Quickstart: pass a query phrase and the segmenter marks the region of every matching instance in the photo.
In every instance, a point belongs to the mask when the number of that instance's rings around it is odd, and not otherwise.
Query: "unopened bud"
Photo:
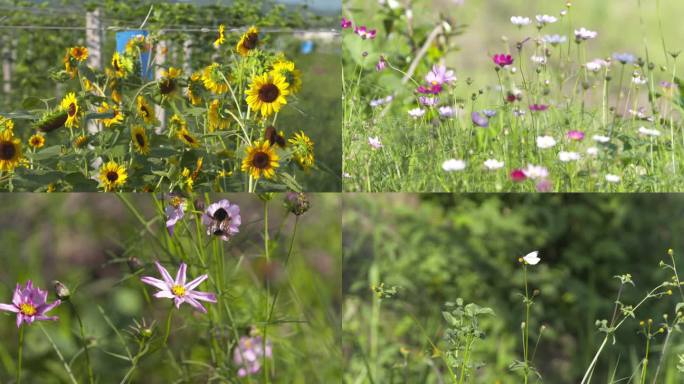
[[[68,300],[70,297],[70,290],[61,282],[56,280],[54,281],[53,282],[54,292],[57,298],[61,300]]]

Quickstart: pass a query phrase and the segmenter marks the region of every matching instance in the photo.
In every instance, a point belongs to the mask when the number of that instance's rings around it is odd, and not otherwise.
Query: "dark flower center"
[[[113,62],[113,66],[116,71],[119,71],[120,69],[119,61],[118,60],[114,60]]]
[[[270,160],[270,158],[268,154],[263,152],[259,152],[254,155],[252,162],[252,165],[256,168],[261,169],[265,169],[269,166]]]
[[[161,82],[160,85],[160,92],[163,94],[168,94],[174,91],[176,87],[175,81],[174,81],[170,79],[166,79],[166,80]]]
[[[135,138],[137,142],[140,147],[145,147],[145,142],[144,137],[142,134],[138,133],[135,136]]]
[[[76,112],[76,105],[75,103],[71,103],[69,106],[68,113],[69,116],[74,116]]]
[[[253,33],[249,33],[243,43],[244,47],[249,50],[253,49],[257,46],[258,42],[258,34]]]
[[[107,180],[113,183],[114,182],[118,179],[119,176],[117,172],[113,171],[109,171],[106,175]]]
[[[16,149],[13,143],[12,143],[8,141],[2,141],[4,142],[0,142],[0,159],[5,160],[10,160],[14,157],[16,153]]]
[[[222,221],[225,220],[228,215],[227,211],[223,208],[220,208],[216,210],[213,216],[214,219],[218,221]]]
[[[276,85],[270,83],[262,86],[259,90],[259,96],[260,100],[267,103],[271,103],[275,101],[278,97],[280,95],[280,91]]]
[[[142,105],[141,104],[140,110],[143,117],[145,118],[149,116],[149,112],[146,106]]]
[[[195,139],[192,137],[186,134],[183,135],[183,136],[187,142],[192,143],[190,144],[194,144],[195,143]]]

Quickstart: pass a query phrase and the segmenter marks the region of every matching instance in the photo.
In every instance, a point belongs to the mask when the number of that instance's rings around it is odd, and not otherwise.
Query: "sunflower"
[[[146,39],[144,35],[139,34],[130,39],[127,43],[125,48],[126,54],[133,56],[138,56],[139,52],[148,51],[151,49],[151,45]]]
[[[308,171],[314,164],[314,143],[302,130],[287,141],[293,146],[292,155],[297,163],[303,170]]]
[[[49,110],[44,113],[39,120],[34,123],[33,126],[36,129],[42,132],[51,132],[64,126],[69,116],[68,115],[67,111],[61,108],[58,108],[54,110]]]
[[[80,109],[75,93],[72,92],[66,95],[64,99],[62,100],[60,105],[61,109],[67,112],[67,119],[64,125],[69,128],[73,127],[79,123],[79,119]]]
[[[5,129],[0,132],[0,171],[12,171],[19,163],[21,159],[21,144],[19,139],[14,137],[13,130]]]
[[[172,97],[176,92],[178,87],[177,79],[182,73],[182,69],[171,67],[167,70],[163,70],[158,84],[161,95]]]
[[[218,100],[213,100],[209,107],[208,113],[209,129],[210,132],[214,132],[216,130],[220,130],[228,128],[230,120],[222,116],[222,107]]]
[[[0,116],[0,128],[2,128],[4,130],[8,130],[13,131],[14,127],[14,123],[11,119]]]
[[[264,118],[278,112],[283,105],[288,104],[285,96],[289,94],[288,89],[289,85],[284,77],[277,73],[258,75],[252,78],[249,90],[246,91],[247,98],[247,102],[250,108],[255,111],[259,111]]]
[[[79,135],[74,139],[73,146],[76,148],[81,148],[85,147],[88,142],[88,137],[84,135]]]
[[[215,48],[219,48],[221,46],[220,45],[224,44],[226,40],[225,37],[225,27],[223,24],[219,25],[218,31],[219,35],[217,39],[213,44]]]
[[[127,172],[124,166],[120,165],[113,161],[109,161],[108,163],[104,164],[100,167],[99,173],[99,177],[100,185],[106,192],[112,191],[124,185],[126,181],[127,177]]]
[[[236,51],[242,56],[247,56],[250,52],[258,47],[259,41],[259,31],[256,27],[252,26],[248,30],[245,34],[243,34],[236,46]]]
[[[28,145],[35,149],[38,149],[44,146],[45,142],[45,137],[41,134],[34,134],[29,138],[28,143]]]
[[[228,92],[228,85],[225,77],[221,72],[218,63],[213,63],[204,69],[201,78],[206,89],[210,91],[215,94],[222,94]]]
[[[77,68],[72,61],[72,55],[71,57],[70,49],[67,49],[63,61],[65,68],[65,70],[73,80],[77,73]]]
[[[69,52],[71,57],[80,62],[81,62],[85,61],[88,57],[89,53],[87,48],[82,46],[76,46],[78,47],[74,47],[70,48]]]
[[[157,122],[154,109],[148,103],[143,96],[138,96],[137,101],[137,113],[139,117],[141,117],[146,124],[156,124]]]
[[[118,52],[115,52],[112,58],[111,64],[113,68],[115,77],[120,78],[125,78],[132,70],[133,64],[131,60],[125,56],[120,55]]]
[[[135,150],[141,154],[145,155],[149,154],[150,149],[149,142],[147,135],[143,126],[138,125],[131,128],[131,137]]]
[[[192,105],[196,106],[202,103],[201,91],[202,81],[202,74],[196,72],[191,75],[190,80],[188,84],[187,91],[187,95]]]
[[[183,128],[178,131],[177,136],[179,139],[187,145],[191,147],[198,147],[199,143],[198,139],[193,136],[184,125]]]
[[[286,80],[289,85],[288,90],[291,94],[295,94],[301,90],[302,83],[301,76],[301,71],[295,67],[294,62],[286,60],[280,60],[273,64],[270,74],[279,74],[283,76]]]
[[[262,176],[268,179],[272,178],[275,173],[275,168],[279,167],[278,156],[270,145],[268,141],[255,141],[253,145],[246,148],[247,155],[243,160],[241,168],[242,172],[249,172],[254,179],[258,179]]]
[[[123,122],[124,117],[118,106],[114,105],[110,105],[106,102],[102,102],[102,105],[97,109],[98,113],[113,113],[113,116],[110,118],[105,118],[101,119],[102,123],[108,128],[114,125],[118,125]]]

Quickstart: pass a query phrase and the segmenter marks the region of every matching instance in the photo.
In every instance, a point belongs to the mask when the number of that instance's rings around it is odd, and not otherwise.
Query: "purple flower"
[[[486,110],[482,110],[482,114],[484,114],[487,118],[491,118],[495,116],[496,115],[496,111],[494,110],[484,109]]]
[[[341,22],[341,27],[342,29],[346,29],[351,28],[352,24],[352,21],[347,19],[344,17],[342,17]]]
[[[170,204],[166,207],[165,212],[167,218],[166,222],[166,226],[170,236],[173,236],[175,224],[184,217],[184,211],[186,207],[186,200],[179,196],[173,195],[170,198]]]
[[[161,290],[153,295],[157,298],[172,298],[177,309],[181,304],[186,302],[201,312],[206,313],[207,311],[199,301],[204,301],[213,303],[217,302],[215,294],[193,290],[209,277],[205,274],[200,276],[186,284],[186,272],[187,266],[185,263],[181,263],[174,281],[167,270],[159,262],[154,261],[163,279],[161,280],[148,276],[142,276],[141,281],[145,283]]]
[[[513,63],[513,59],[511,55],[509,54],[495,54],[492,58],[495,64],[501,67],[508,66],[506,65],[510,65]]]
[[[354,28],[354,32],[358,35],[363,39],[374,39],[376,36],[376,30],[374,29],[369,29],[365,26],[361,26],[361,27],[358,26]]]
[[[484,116],[477,112],[472,112],[471,117],[474,124],[480,127],[488,127],[489,123],[488,119]]]
[[[440,116],[445,117],[451,117],[455,114],[454,110],[451,106],[442,106],[438,109]]]
[[[537,112],[541,112],[546,111],[549,107],[548,105],[540,104],[533,104],[529,106],[530,111]]]
[[[227,241],[234,235],[239,232],[239,227],[241,224],[241,219],[239,206],[230,203],[226,198],[215,203],[209,205],[202,217],[202,222],[207,228],[207,234],[210,235],[220,236],[222,240]]]
[[[376,69],[378,72],[383,70],[386,68],[387,64],[387,63],[384,57],[382,56],[380,56],[380,58],[377,64],[376,65]]]
[[[614,53],[612,56],[613,58],[622,64],[631,64],[635,62],[636,60],[635,56],[629,53]]]
[[[442,86],[439,84],[435,84],[431,85],[425,86],[422,85],[417,88],[417,92],[423,94],[435,94],[433,95],[439,94],[442,90]]]
[[[548,179],[544,178],[536,183],[535,187],[538,192],[550,192],[552,189],[552,184]]]
[[[263,357],[272,358],[272,345],[268,338],[264,344],[262,336],[249,337],[243,336],[240,339],[238,344],[233,351],[233,362],[239,367],[237,372],[239,377],[244,377],[248,375],[256,374],[260,371],[261,367],[260,363]]]
[[[56,316],[46,316],[45,314],[57,306],[62,302],[58,299],[51,304],[47,304],[47,292],[33,286],[32,282],[30,279],[23,288],[17,283],[12,300],[12,304],[0,304],[0,310],[5,311],[12,312],[17,314],[16,322],[16,326],[20,327],[22,323],[31,324],[37,320],[49,320],[54,321],[59,318]]]
[[[431,107],[432,106],[436,106],[439,102],[439,98],[435,97],[429,97],[421,96],[420,98],[419,96],[419,101],[422,105]]]
[[[380,149],[384,146],[383,145],[380,139],[376,136],[377,137],[368,137],[368,142],[371,147],[376,150],[379,149]]]
[[[576,130],[572,130],[567,133],[567,137],[572,140],[580,141],[584,139],[585,135],[584,132]]]
[[[453,70],[447,70],[446,66],[440,65],[434,65],[431,71],[426,75],[425,80],[428,84],[435,85],[441,85],[446,83],[450,83],[456,80],[456,77]]]

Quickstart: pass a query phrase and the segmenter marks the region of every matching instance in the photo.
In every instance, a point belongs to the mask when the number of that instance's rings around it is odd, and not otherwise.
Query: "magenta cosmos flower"
[[[511,55],[509,54],[495,54],[492,59],[493,59],[494,63],[501,67],[508,66],[506,65],[510,65],[513,63],[513,59]]]
[[[185,263],[181,263],[174,281],[167,270],[159,262],[154,261],[163,279],[161,280],[148,276],[141,277],[141,281],[147,284],[151,285],[160,290],[153,295],[158,298],[172,298],[177,309],[181,304],[186,302],[203,313],[207,312],[203,305],[198,301],[203,301],[216,303],[216,298],[215,294],[207,292],[195,291],[194,289],[207,279],[208,275],[204,274],[186,284],[186,272],[187,266]]]
[[[369,29],[365,26],[358,26],[354,28],[354,32],[358,35],[363,39],[374,39],[376,36],[376,30],[374,29]]]
[[[342,17],[341,22],[341,28],[346,29],[351,28],[352,24],[352,21],[347,19],[344,17]]]
[[[417,92],[423,94],[431,94],[435,95],[440,93],[442,90],[442,86],[439,84],[433,84],[435,85],[431,85],[425,86],[421,85],[417,88]]]
[[[46,313],[62,303],[59,299],[51,304],[47,304],[47,292],[33,286],[32,281],[28,280],[24,288],[17,284],[12,299],[12,304],[0,304],[0,310],[12,312],[17,314],[16,324],[19,328],[23,322],[30,324],[37,320],[49,320],[54,321],[59,318],[56,316],[46,316]]]
[[[446,66],[442,65],[434,65],[431,71],[426,75],[425,80],[428,84],[433,85],[441,85],[446,83],[450,83],[456,80],[456,77],[453,70],[447,70]]]
[[[584,139],[585,135],[584,132],[576,130],[572,130],[567,133],[567,137],[572,140],[580,141]]]
[[[207,234],[210,235],[220,236],[222,240],[227,241],[234,235],[238,233],[241,222],[240,210],[238,205],[230,203],[226,198],[215,203],[212,203],[206,210],[202,217],[202,222],[207,228]]]
[[[546,111],[549,107],[548,105],[540,104],[533,104],[529,106],[530,111],[537,112],[541,112]]]
[[[523,170],[521,169],[514,169],[510,174],[511,180],[515,182],[521,182],[526,180],[527,176]]]

